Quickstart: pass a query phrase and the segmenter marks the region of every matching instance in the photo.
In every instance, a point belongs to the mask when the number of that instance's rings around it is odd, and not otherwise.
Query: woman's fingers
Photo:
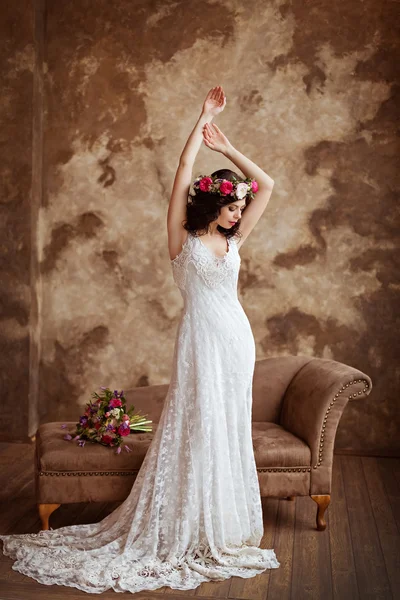
[[[213,99],[213,95],[215,92],[215,87],[211,88],[208,92],[208,93],[206,97],[206,101],[209,100]]]
[[[204,139],[211,143],[212,143],[212,137],[208,130],[206,129],[204,129],[203,134]]]
[[[211,96],[210,94],[211,99],[216,100],[219,105],[222,99],[223,101],[224,95],[222,87],[223,86],[214,86],[210,91]]]
[[[218,127],[215,123],[206,123],[204,126],[203,131],[208,132],[206,133],[210,136],[213,136],[222,132],[220,130]]]

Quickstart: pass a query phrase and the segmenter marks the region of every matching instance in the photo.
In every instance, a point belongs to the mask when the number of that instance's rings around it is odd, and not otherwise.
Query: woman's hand
[[[213,117],[217,115],[222,112],[225,107],[226,103],[226,97],[221,86],[216,86],[209,91],[204,102],[202,112],[206,115]]]
[[[203,128],[203,139],[206,146],[211,149],[218,152],[225,154],[232,146],[227,138],[217,126],[216,124],[212,123],[206,123]]]

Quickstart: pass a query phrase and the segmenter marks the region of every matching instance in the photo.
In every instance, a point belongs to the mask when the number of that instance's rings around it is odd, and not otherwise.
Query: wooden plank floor
[[[335,455],[331,503],[326,513],[327,527],[324,533],[315,530],[316,504],[309,497],[297,497],[293,502],[282,499],[262,498],[265,532],[261,545],[265,548],[274,548],[281,566],[249,579],[235,577],[221,582],[204,583],[194,590],[180,591],[165,587],[151,592],[143,592],[132,595],[139,600],[159,597],[165,594],[170,600],[197,597],[205,599],[225,598],[241,600],[313,600],[394,599],[400,596],[400,459]],[[0,534],[38,532],[40,525],[34,501],[33,468],[33,447],[29,445],[2,443],[0,447]],[[86,598],[90,595],[68,587],[41,585],[11,569],[12,560],[4,556],[0,549],[0,600],[76,600]],[[95,522],[101,520],[117,506],[108,504],[74,504],[61,506],[51,517],[51,525],[54,529],[64,525]],[[116,599],[115,591],[101,593],[102,600]]]

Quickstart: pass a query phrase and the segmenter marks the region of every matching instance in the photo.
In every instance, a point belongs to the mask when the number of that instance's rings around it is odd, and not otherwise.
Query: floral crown
[[[234,197],[240,200],[244,199],[245,197],[253,199],[255,194],[258,190],[258,184],[256,180],[251,178],[247,178],[243,181],[238,181],[235,177],[232,181],[214,176],[208,176],[200,175],[193,181],[193,188],[196,193],[199,189],[203,192],[215,193],[225,197],[230,196]]]

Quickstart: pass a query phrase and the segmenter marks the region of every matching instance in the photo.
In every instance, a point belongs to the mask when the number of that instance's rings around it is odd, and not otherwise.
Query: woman
[[[255,357],[255,345],[249,322],[237,297],[237,281],[240,264],[239,248],[263,213],[272,191],[273,180],[232,146],[220,130],[210,122],[225,106],[226,100],[221,86],[208,92],[200,117],[183,150],[175,178],[167,219],[169,249],[174,278],[182,294],[184,306],[175,341],[171,380],[158,425],[129,496],[118,508],[99,523],[69,526],[36,534],[1,536],[4,552],[16,560],[12,567],[46,585],[66,585],[91,593],[101,593],[107,590],[136,592],[168,586],[175,589],[192,589],[207,581],[227,579],[232,576],[252,577],[268,568],[279,567],[274,551],[258,547],[263,533],[262,508],[251,434],[252,385]],[[245,180],[231,171],[218,171],[211,176],[196,178],[187,204],[194,160],[203,139],[208,148],[222,153],[248,176]]]

